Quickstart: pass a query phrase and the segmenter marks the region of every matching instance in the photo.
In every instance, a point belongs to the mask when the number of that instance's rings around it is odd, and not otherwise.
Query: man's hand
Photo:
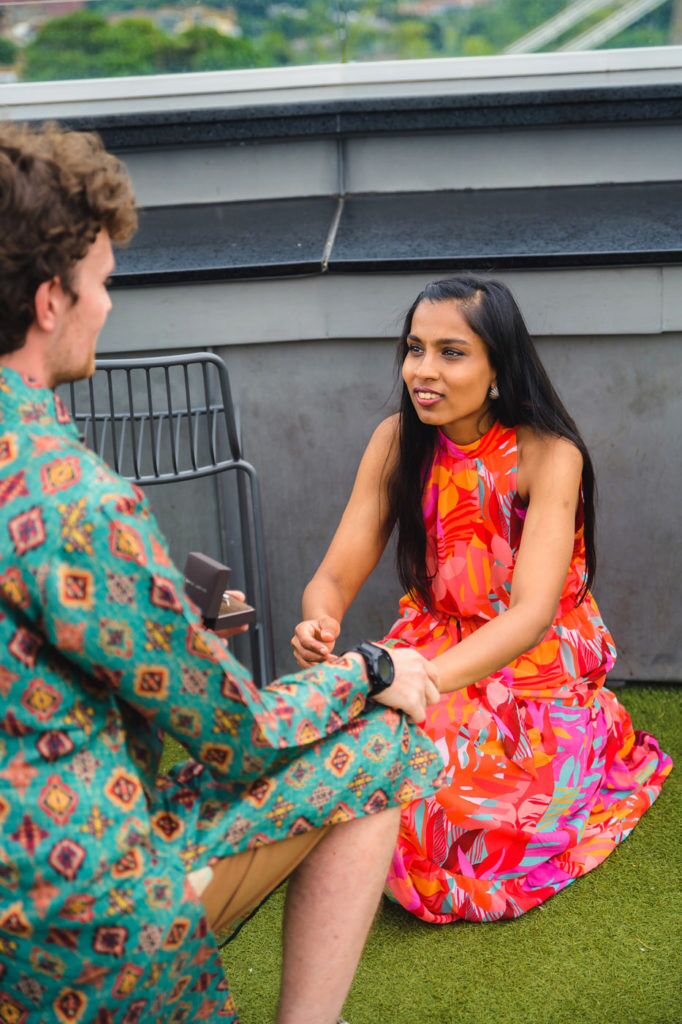
[[[323,616],[318,619],[304,620],[296,626],[291,642],[296,661],[300,667],[307,668],[325,660],[332,654],[335,643],[340,633],[340,623],[330,616]]]
[[[411,722],[418,724],[424,720],[427,707],[438,702],[441,695],[437,685],[438,675],[436,667],[415,650],[410,648],[386,648],[394,664],[395,676],[393,684],[371,699],[378,703],[405,712]]]

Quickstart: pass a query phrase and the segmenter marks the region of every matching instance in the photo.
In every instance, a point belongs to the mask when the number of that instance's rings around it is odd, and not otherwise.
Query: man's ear
[[[67,300],[59,277],[55,276],[51,279],[40,284],[35,294],[34,304],[35,314],[35,324],[46,333],[52,333],[59,323]]]

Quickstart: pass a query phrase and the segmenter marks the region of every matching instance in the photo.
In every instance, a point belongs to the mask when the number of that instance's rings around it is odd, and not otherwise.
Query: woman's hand
[[[340,622],[331,616],[323,616],[317,619],[304,620],[297,625],[291,640],[294,656],[298,665],[304,669],[325,660],[332,654],[335,642],[340,632]]]
[[[249,627],[247,623],[243,625],[214,631],[221,639],[226,640],[233,636],[246,632]],[[228,590],[224,592],[230,596],[230,597],[243,602],[245,601],[245,595],[243,592],[236,590]]]

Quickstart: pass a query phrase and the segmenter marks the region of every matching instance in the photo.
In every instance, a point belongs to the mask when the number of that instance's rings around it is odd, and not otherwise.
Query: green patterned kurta
[[[142,492],[116,475],[81,443],[65,409],[50,390],[32,387],[13,370],[0,372],[0,1023],[125,1024],[236,1020],[234,1006],[201,905],[187,881],[187,873],[224,856],[328,823],[345,821],[432,793],[442,764],[431,742],[395,712],[366,705],[363,672],[348,661],[285,677],[260,692],[214,634],[202,630]],[[163,731],[178,737],[194,759],[178,767],[170,777],[157,778]]]

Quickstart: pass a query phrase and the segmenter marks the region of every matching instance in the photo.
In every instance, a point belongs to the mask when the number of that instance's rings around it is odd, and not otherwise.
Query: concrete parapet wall
[[[510,129],[501,132],[463,131],[453,134],[398,134],[385,138],[347,138],[341,147],[332,140],[258,142],[219,146],[171,147],[125,154],[139,203],[146,207],[328,195],[335,192],[341,179],[348,194],[397,192],[541,187],[679,180],[682,164],[682,133],[677,125],[642,124],[637,128],[635,145],[632,126],[603,125],[534,129]]]
[[[485,241],[477,264],[511,285],[552,377],[583,433],[595,461],[600,492],[597,597],[621,653],[615,677],[682,682],[682,649],[677,641],[682,593],[682,546],[677,539],[682,492],[682,258],[675,187],[682,176],[682,47],[663,50],[482,59],[256,72],[159,80],[57,85],[49,99],[35,86],[16,86],[5,94],[4,114],[17,117],[63,116],[77,127],[96,127],[127,162],[152,231],[142,228],[128,273],[124,256],[112,314],[101,339],[101,354],[120,355],[213,348],[226,358],[240,407],[247,458],[259,469],[265,500],[278,670],[292,667],[288,641],[299,614],[300,593],[324,553],[351,488],[357,462],[375,424],[392,410],[393,350],[403,312],[426,281],[465,267]],[[214,481],[150,492],[179,562],[192,547],[218,555]],[[349,613],[342,643],[381,635],[392,622],[400,595],[389,551]],[[458,196],[432,254],[425,243],[438,234],[437,192]],[[401,204],[414,213],[415,198],[432,212],[431,229],[416,213],[406,229]],[[321,209],[318,236],[298,211]],[[470,244],[450,249],[450,224]],[[260,244],[250,246],[257,203]]]

